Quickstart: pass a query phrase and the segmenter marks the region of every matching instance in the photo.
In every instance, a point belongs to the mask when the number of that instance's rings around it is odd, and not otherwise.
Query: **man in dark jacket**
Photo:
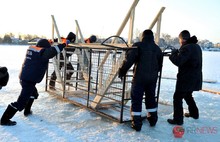
[[[173,124],[182,125],[183,123],[183,111],[182,100],[184,99],[188,105],[189,113],[185,113],[185,117],[193,117],[194,119],[198,119],[199,117],[199,112],[195,102],[192,96],[193,91],[198,91],[202,89],[202,51],[200,47],[197,43],[198,41],[196,37],[197,36],[195,36],[190,37],[190,35],[189,31],[185,30],[179,34],[179,41],[181,46],[179,50],[173,50],[171,55],[169,58],[173,64],[177,66],[178,68],[177,80],[176,84],[176,88],[175,92],[173,96],[173,104],[174,110],[173,119],[167,119],[168,123]]]
[[[55,90],[55,85],[57,77],[56,74],[55,69],[51,75],[51,78],[49,83],[49,87],[51,90]],[[69,32],[69,33],[66,38],[63,38],[62,36],[61,40],[63,41],[67,40],[71,42],[69,43],[74,43],[76,38],[76,36],[73,32]],[[74,70],[74,68],[72,64],[70,63],[72,62],[68,62],[67,65],[67,70],[71,70],[66,74],[66,79],[69,80],[70,80],[73,74],[72,70]],[[67,53],[66,54],[67,60],[70,57],[75,50],[74,48],[66,48]],[[64,67],[64,62],[60,62],[59,70],[60,69],[63,67]],[[64,60],[64,57],[62,53],[60,55],[60,60]],[[58,39],[54,39],[54,42],[58,42]],[[72,53],[68,53],[68,51],[70,52]]]
[[[150,124],[150,126],[155,126],[158,118],[157,113],[157,104],[155,98],[155,92],[158,75],[159,70],[160,71],[162,64],[162,52],[160,48],[155,44],[154,39],[153,32],[150,30],[145,30],[142,35],[142,40],[143,41],[139,42],[132,44],[138,48],[129,49],[126,53],[126,57],[120,69],[119,70],[119,78],[121,78],[125,76],[130,67],[134,64],[133,73],[133,77],[131,89],[131,108],[132,128],[136,130],[136,131],[140,131],[142,126],[142,120],[141,116],[142,108],[142,103],[144,92],[145,94],[145,105],[148,112],[148,120]]]
[[[49,59],[52,58],[63,50],[63,48],[68,44],[66,43],[60,44],[56,46],[51,46],[47,39],[42,39],[40,40],[39,40],[36,46],[30,46],[27,51],[25,60],[24,61],[20,75],[20,83],[22,87],[21,93],[20,94],[16,102],[9,104],[7,108],[3,114],[1,118],[1,125],[12,126],[12,125],[16,125],[16,122],[10,120],[15,114],[17,111],[21,111],[25,108],[24,114],[27,115],[31,114],[30,108],[33,102],[38,96],[38,92],[36,87],[35,86],[36,84],[41,82],[44,76],[48,66]]]

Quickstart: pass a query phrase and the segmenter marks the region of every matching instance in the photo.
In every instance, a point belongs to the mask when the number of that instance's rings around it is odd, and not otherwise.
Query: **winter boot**
[[[85,80],[82,72],[79,72],[78,79],[81,80]]]
[[[49,89],[52,90],[56,90],[55,87],[55,81],[51,80],[50,79],[49,85]]]
[[[17,109],[10,105],[8,105],[7,109],[5,111],[2,116],[1,121],[1,125],[10,126],[16,125],[16,122],[14,121],[9,120],[14,116],[17,111]]]
[[[52,90],[56,90],[55,87],[56,80],[57,78],[55,72],[55,70],[51,75],[51,77],[49,83],[49,89]]]
[[[31,107],[34,101],[33,97],[32,99],[31,97],[25,107],[24,112],[24,116],[26,116],[27,118],[27,116],[32,114]]]
[[[151,127],[152,125],[152,127],[156,125],[158,119],[157,112],[158,111],[154,112],[149,112],[149,116],[147,116],[147,120],[149,121],[150,125]]]
[[[137,131],[140,131],[142,126],[142,119],[140,115],[135,115],[133,116],[132,117],[131,123],[132,121],[131,126],[131,127]]]
[[[184,116],[187,117],[191,117],[195,119],[198,119],[199,118],[199,114],[195,115],[191,115],[190,113],[185,113]]]
[[[167,119],[167,121],[169,124],[176,125],[183,125],[183,121],[178,121],[174,119]]]

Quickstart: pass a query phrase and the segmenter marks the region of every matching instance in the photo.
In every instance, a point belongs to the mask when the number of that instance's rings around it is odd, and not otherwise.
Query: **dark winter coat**
[[[8,82],[9,78],[9,76],[8,72],[7,67],[0,67],[0,90],[2,86],[6,86]]]
[[[62,51],[66,44],[60,44],[57,46],[53,46],[49,48],[45,48],[33,46],[30,46],[27,51],[25,60],[24,61],[20,75],[20,79],[23,80],[31,82],[37,83],[41,82],[44,76],[48,66],[49,59],[52,58],[60,52]]]
[[[160,48],[155,43],[152,36],[152,38],[145,38],[140,42],[134,43],[133,46],[137,46],[137,48],[130,49],[126,52],[126,56],[120,69],[119,70],[119,77],[122,76],[124,76],[131,66],[134,64],[133,73],[133,83],[142,84],[146,84],[153,81],[157,82],[156,81],[158,77],[158,73],[160,70],[162,63],[162,52]]]
[[[197,43],[197,38],[194,36],[188,40],[186,44],[181,46],[178,52],[173,52],[169,58],[174,65],[178,66],[178,70],[176,86],[176,91],[197,91],[202,89],[202,51],[200,47]]]

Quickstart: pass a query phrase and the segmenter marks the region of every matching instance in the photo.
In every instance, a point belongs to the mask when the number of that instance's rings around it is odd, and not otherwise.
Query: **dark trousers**
[[[33,96],[36,100],[38,97],[38,92],[36,86],[35,88],[36,83],[26,81],[22,80],[21,82],[20,80],[20,83],[22,87],[21,93],[20,94],[16,102],[11,103],[12,106],[16,108],[17,108],[18,111],[22,111],[25,107],[30,98],[33,98]]]
[[[55,86],[55,84],[57,77],[55,71],[53,71],[53,73],[51,75],[51,79],[49,85],[51,86]],[[74,70],[74,68],[70,62],[67,64],[67,70]],[[71,72],[66,74],[66,79],[69,80],[70,80],[73,73],[74,72]],[[64,63],[62,62],[61,61],[59,69],[61,70],[62,67],[64,67]]]
[[[183,104],[182,100],[184,99],[186,102],[188,106],[189,113],[193,116],[198,116],[199,114],[198,109],[195,102],[193,97],[192,95],[193,91],[185,92],[179,91],[175,91],[173,98],[173,102],[174,116],[173,114],[174,120],[175,120],[179,122],[183,122]]]
[[[144,93],[145,95],[145,106],[147,110],[156,109],[157,107],[157,105],[155,97],[156,82],[151,82],[153,83],[149,83],[145,85],[141,84],[138,85],[138,84],[133,83],[131,89],[131,111],[134,112],[141,112],[142,110],[142,103]]]

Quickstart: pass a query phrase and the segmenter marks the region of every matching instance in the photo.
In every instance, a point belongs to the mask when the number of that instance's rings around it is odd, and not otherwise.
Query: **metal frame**
[[[135,13],[135,8],[140,0],[134,0],[126,16],[118,30],[115,37],[114,36],[111,44],[88,44],[84,43],[84,38],[77,20],[75,20],[76,26],[76,36],[77,34],[76,44],[69,44],[70,48],[74,48],[76,49],[72,58],[68,59],[64,58],[65,67],[60,70],[59,66],[60,60],[59,58],[53,58],[53,62],[50,62],[47,73],[46,78],[46,90],[53,94],[59,97],[79,106],[84,107],[97,113],[117,121],[121,123],[123,122],[130,121],[130,90],[132,74],[130,70],[125,78],[122,83],[117,77],[118,71],[121,64],[125,57],[125,53],[127,48],[136,48],[134,47],[130,47],[133,36],[133,32]],[[116,37],[120,37],[120,35],[129,19],[130,19],[130,23],[128,39],[128,43],[122,44],[116,44]],[[161,24],[162,14],[165,8],[163,6],[148,29],[152,29],[157,22],[157,27],[156,38],[158,44],[159,42],[160,30]],[[54,69],[58,78],[56,91],[51,91],[47,89],[48,85],[48,81],[50,78],[49,73]],[[68,62],[74,63],[75,72],[74,77],[70,80],[66,80],[66,73],[67,71],[66,64]],[[54,38],[54,29],[55,29],[60,43],[61,41],[59,31],[54,17],[52,14],[52,38]],[[78,76],[78,72],[83,72],[84,80],[80,80]],[[159,93],[160,81],[157,90],[157,100],[158,102]],[[89,64],[85,65],[83,60],[87,60]],[[66,58],[66,50],[62,53]],[[79,43],[79,35],[81,38],[81,43]],[[78,70],[80,64],[82,70]],[[72,83],[72,85],[68,85],[65,83]],[[143,111],[144,115],[148,114]]]

